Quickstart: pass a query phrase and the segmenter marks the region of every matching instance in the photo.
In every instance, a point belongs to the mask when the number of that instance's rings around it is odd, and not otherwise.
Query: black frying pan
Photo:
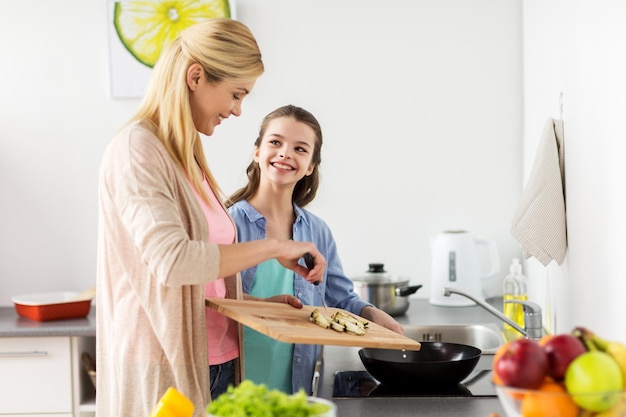
[[[366,369],[373,377],[384,385],[390,386],[405,385],[452,385],[457,384],[466,378],[476,366],[482,353],[479,348],[467,345],[442,342],[421,342],[421,350],[415,351],[369,348],[363,348],[359,350],[359,356]]]

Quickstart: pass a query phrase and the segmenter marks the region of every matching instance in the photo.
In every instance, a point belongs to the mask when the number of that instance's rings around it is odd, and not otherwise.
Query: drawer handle
[[[0,358],[22,357],[41,357],[48,356],[48,352],[44,351],[40,351],[34,350],[35,351],[17,352],[0,352]]]

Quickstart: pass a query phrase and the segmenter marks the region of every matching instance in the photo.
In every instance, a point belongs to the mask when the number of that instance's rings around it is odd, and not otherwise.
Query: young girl
[[[322,131],[319,123],[311,113],[299,107],[288,105],[277,109],[265,117],[255,144],[254,159],[247,168],[248,184],[233,194],[226,203],[235,222],[240,242],[269,238],[313,242],[328,261],[323,281],[318,287],[328,306],[342,308],[399,333],[403,333],[401,325],[385,312],[362,300],[353,291],[353,283],[344,273],[331,230],[323,220],[303,208],[314,199],[319,183],[319,165],[321,161]],[[317,345],[294,345],[277,341],[245,327],[244,336],[244,349],[246,361],[245,378],[290,393],[304,388],[307,393],[311,393],[314,368],[320,349]],[[301,276],[283,267],[272,259],[241,272],[244,292],[261,298],[283,293],[294,295],[305,305],[322,305],[316,287]]]

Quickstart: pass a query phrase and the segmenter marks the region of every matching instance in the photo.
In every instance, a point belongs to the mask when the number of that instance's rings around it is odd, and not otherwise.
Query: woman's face
[[[254,160],[259,163],[262,179],[267,180],[277,185],[287,185],[294,186],[299,180],[313,172],[314,166],[312,159],[316,141],[316,136],[314,130],[306,124],[298,121],[292,117],[278,117],[269,122],[259,146],[255,149]]]
[[[187,83],[190,90],[190,106],[195,127],[201,133],[208,136],[212,135],[216,126],[231,115],[237,116],[241,115],[241,105],[243,100],[250,92],[254,86],[255,82],[237,83],[226,79],[218,83],[209,82],[208,78],[203,68],[200,64],[194,64],[188,69]]]

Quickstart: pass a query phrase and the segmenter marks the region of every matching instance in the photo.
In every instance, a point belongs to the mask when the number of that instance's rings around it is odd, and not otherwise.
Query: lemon
[[[116,1],[114,7],[114,26],[120,40],[129,53],[140,62],[151,68],[154,66],[164,48],[177,38],[181,31],[194,24],[209,18],[230,17],[230,8],[228,0],[142,0],[131,1]]]

